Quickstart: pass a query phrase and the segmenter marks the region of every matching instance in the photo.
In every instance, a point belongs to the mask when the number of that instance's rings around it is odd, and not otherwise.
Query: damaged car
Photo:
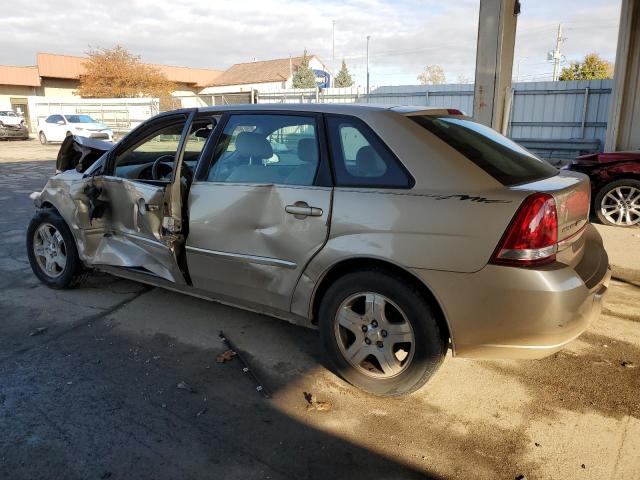
[[[436,372],[450,348],[454,357],[489,358],[540,358],[552,354],[580,335],[597,315],[611,275],[602,240],[589,221],[590,180],[582,173],[559,171],[491,129],[469,119],[458,110],[384,106],[283,104],[221,106],[165,112],[143,123],[115,145],[71,137],[63,142],[55,174],[34,198],[37,210],[27,230],[27,249],[33,272],[51,288],[68,288],[78,284],[92,269],[280,318],[318,330],[330,364],[336,373],[357,387],[378,395],[402,395],[418,389]]]
[[[617,152],[595,153],[579,156],[564,168],[586,174],[590,177],[592,187],[593,209],[599,221],[606,225],[624,227],[635,227],[640,226],[640,152],[629,151],[627,152]]]
[[[28,129],[25,124],[24,118],[18,115],[13,110],[0,110],[0,139],[14,139],[29,140],[29,134]]]

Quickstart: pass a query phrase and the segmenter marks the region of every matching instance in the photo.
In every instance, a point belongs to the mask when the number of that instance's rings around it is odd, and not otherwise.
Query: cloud
[[[362,0],[324,1],[289,0],[223,0],[206,2],[186,0],[113,0],[106,2],[55,0],[38,2],[37,9],[29,0],[11,0],[3,9],[0,25],[3,35],[0,64],[34,64],[37,51],[82,55],[91,47],[110,47],[121,44],[147,62],[222,69],[239,62],[299,55],[305,48],[330,64],[332,55],[332,20],[336,21],[335,46],[336,64],[344,57],[359,83],[363,83],[366,64],[366,36],[370,35],[370,62],[373,84],[412,82],[425,64],[441,64],[452,82],[459,73],[473,76],[479,0],[448,2],[437,0],[366,1]],[[534,71],[533,60],[544,62],[547,51],[553,48],[553,23],[567,21],[566,55],[578,57],[589,51],[599,51],[609,56],[615,49],[616,29],[585,29],[585,25],[618,19],[619,2],[573,0],[564,2],[565,8],[559,9],[556,1],[525,2],[519,24],[523,31],[519,36],[516,57],[532,58],[521,64],[525,72]]]

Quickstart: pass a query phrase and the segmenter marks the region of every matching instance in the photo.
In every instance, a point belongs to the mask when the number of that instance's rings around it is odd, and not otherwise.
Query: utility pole
[[[370,92],[370,84],[369,63],[369,47],[370,35],[367,35],[366,40],[367,41],[366,46],[366,93],[369,94]]]
[[[555,49],[548,54],[548,59],[553,61],[554,65],[553,70],[553,81],[558,81],[559,75],[560,63],[562,59],[562,54],[560,49],[561,45],[565,39],[562,36],[562,25],[561,22],[558,26],[557,34],[556,43]]]

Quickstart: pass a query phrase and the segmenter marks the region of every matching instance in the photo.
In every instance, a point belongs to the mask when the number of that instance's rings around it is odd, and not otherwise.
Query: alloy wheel
[[[630,185],[626,186],[622,185],[612,189],[602,197],[600,208],[602,214],[610,224],[628,226],[635,225],[640,223],[640,189]]]
[[[33,239],[33,249],[38,265],[42,271],[46,275],[51,278],[59,277],[64,271],[67,260],[67,252],[65,243],[62,235],[55,226],[49,223],[43,223],[36,229]]]
[[[340,352],[348,363],[364,374],[378,378],[392,378],[403,372],[411,363],[415,349],[415,337],[413,329],[404,312],[386,296],[372,292],[362,292],[350,296],[342,302],[337,312],[334,324],[335,334]]]

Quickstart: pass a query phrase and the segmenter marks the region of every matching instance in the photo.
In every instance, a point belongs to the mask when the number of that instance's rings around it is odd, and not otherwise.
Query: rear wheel
[[[39,140],[42,145],[47,145],[48,143],[48,141],[44,132],[41,131],[39,134]]]
[[[419,291],[398,278],[380,271],[364,271],[352,273],[340,278],[328,289],[321,302],[319,313],[319,330],[329,361],[335,372],[351,384],[375,395],[394,396],[411,393],[426,383],[439,367],[446,352],[446,343],[442,336],[435,316],[429,304]]]
[[[84,279],[84,269],[78,254],[74,237],[62,217],[54,209],[42,209],[35,214],[27,229],[27,252],[30,264],[34,273],[43,283],[52,288],[61,289],[74,287]]]
[[[628,227],[640,225],[640,181],[635,179],[621,179],[605,185],[597,193],[594,204],[596,215],[601,222],[607,225]]]

